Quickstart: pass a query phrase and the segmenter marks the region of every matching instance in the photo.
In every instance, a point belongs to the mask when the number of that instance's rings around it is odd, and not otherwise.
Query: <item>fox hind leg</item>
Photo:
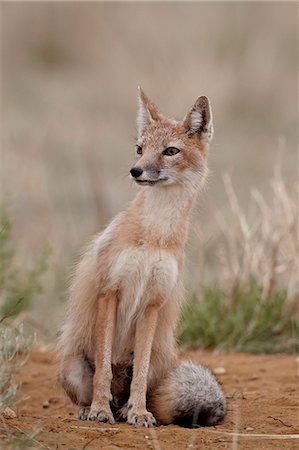
[[[74,356],[64,361],[62,368],[59,375],[59,379],[65,391],[73,402],[74,403],[81,407],[79,411],[78,417],[83,419],[91,404],[93,393],[93,380],[94,372],[87,359],[82,354],[77,356]]]

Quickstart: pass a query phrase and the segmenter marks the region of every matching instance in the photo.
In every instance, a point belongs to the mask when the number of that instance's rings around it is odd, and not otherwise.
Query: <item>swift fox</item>
[[[199,364],[177,361],[175,331],[182,302],[182,291],[180,276],[191,208],[207,172],[207,154],[213,131],[211,107],[208,98],[204,96],[199,97],[183,121],[179,122],[165,118],[139,87],[139,107],[137,119],[138,136],[136,146],[137,161],[130,171],[131,177],[141,188],[135,199],[127,209],[118,215],[103,232],[94,238],[77,266],[73,279],[66,317],[59,343],[59,379],[72,401],[80,407],[78,417],[83,420],[112,423],[117,419],[124,420],[133,425],[149,427],[157,423],[166,424],[175,423],[187,426],[197,425],[213,425],[224,418],[226,410],[226,401],[220,386],[210,371]]]

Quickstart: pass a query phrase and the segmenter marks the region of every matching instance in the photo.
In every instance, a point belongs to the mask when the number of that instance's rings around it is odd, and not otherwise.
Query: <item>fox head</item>
[[[157,107],[145,94],[139,86],[138,98],[139,103],[137,118],[137,128],[138,136],[136,144],[137,161],[130,171],[131,177],[140,185],[155,185],[163,187],[186,184],[192,185],[196,187],[201,185],[207,172],[207,156],[209,145],[213,135],[212,113],[209,99],[205,96],[200,96],[182,121],[178,122],[163,116]]]

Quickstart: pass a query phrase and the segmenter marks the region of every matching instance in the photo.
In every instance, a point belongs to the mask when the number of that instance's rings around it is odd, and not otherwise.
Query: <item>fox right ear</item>
[[[202,96],[197,99],[194,105],[184,119],[183,124],[189,136],[191,136],[197,133],[204,139],[209,142],[210,142],[213,136],[213,131],[212,112],[210,102],[207,96]]]
[[[137,126],[138,138],[141,136],[144,130],[149,124],[162,118],[163,117],[158,108],[144,93],[140,86],[138,86],[138,103],[137,122]]]

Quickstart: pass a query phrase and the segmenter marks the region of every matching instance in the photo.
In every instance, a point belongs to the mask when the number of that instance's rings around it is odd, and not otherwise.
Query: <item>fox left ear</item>
[[[210,102],[207,96],[200,96],[196,101],[194,105],[184,119],[183,124],[189,136],[191,136],[197,133],[201,136],[200,137],[208,142],[210,142],[213,136],[213,131],[212,112]]]
[[[140,86],[138,86],[138,102],[137,123],[137,127],[138,137],[141,136],[145,128],[152,122],[162,119],[163,117],[158,108],[144,93]]]

